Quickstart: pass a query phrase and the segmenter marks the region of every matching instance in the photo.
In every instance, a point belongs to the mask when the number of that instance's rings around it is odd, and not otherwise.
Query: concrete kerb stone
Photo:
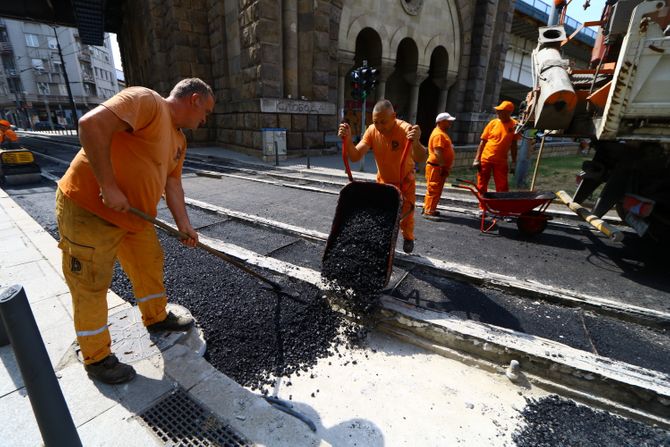
[[[435,344],[487,361],[502,368],[513,360],[520,361],[522,372],[544,384],[555,382],[582,399],[587,395],[602,405],[603,399],[611,401],[616,409],[665,427],[670,427],[670,421],[667,417],[670,407],[670,379],[667,375],[569,347],[550,340],[480,323],[465,321],[428,310],[412,308],[398,303],[390,297],[382,297],[383,307],[378,318],[383,324],[401,330],[390,332],[400,335],[405,331]],[[417,344],[415,337],[406,337],[408,342]]]

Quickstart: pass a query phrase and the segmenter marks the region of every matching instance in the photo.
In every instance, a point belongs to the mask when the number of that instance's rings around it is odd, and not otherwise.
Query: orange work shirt
[[[507,157],[513,141],[519,140],[521,136],[515,133],[515,129],[517,121],[513,119],[504,124],[500,119],[496,118],[489,122],[481,134],[481,140],[487,140],[481,156],[481,161],[485,161],[493,163],[507,163]]]
[[[410,174],[414,174],[414,161],[410,152],[407,156],[404,165],[401,170],[400,164],[404,148],[407,141],[406,133],[411,127],[410,123],[397,119],[392,129],[386,134],[380,133],[373,124],[368,127],[361,141],[372,149],[378,169],[377,180],[380,183],[389,183],[398,185]]]
[[[15,142],[18,140],[18,137],[14,131],[10,129],[9,129],[2,131],[0,129],[0,143],[4,141]]]
[[[157,205],[164,191],[168,177],[180,178],[186,149],[186,139],[182,131],[174,126],[166,100],[157,93],[144,87],[131,87],[122,91],[102,104],[106,108],[131,127],[130,131],[118,132],[113,135],[110,149],[112,166],[117,184],[127,197],[131,206],[139,209],[153,216],[157,214]],[[100,195],[100,188],[83,147],[75,157],[66,173],[58,184],[63,193],[83,208],[120,227],[132,232],[138,232],[147,223],[133,214],[114,211],[103,204]]]
[[[428,151],[429,153],[427,162],[435,165],[439,165],[438,159],[435,153],[435,148],[442,148],[442,151],[444,162],[443,166],[451,170],[455,156],[452,141],[445,131],[444,131],[437,125],[433,130],[429,138]]]

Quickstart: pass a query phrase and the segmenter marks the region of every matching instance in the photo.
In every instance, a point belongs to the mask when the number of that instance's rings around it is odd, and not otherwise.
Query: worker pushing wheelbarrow
[[[547,225],[547,221],[552,218],[544,213],[556,196],[553,192],[543,191],[488,192],[482,192],[474,182],[462,179],[457,179],[457,183],[451,185],[458,188],[470,190],[478,200],[482,211],[481,216],[480,231],[487,234],[496,224],[499,218],[515,217],[518,230],[525,234],[532,235],[542,233]],[[493,219],[489,225],[486,221],[487,215],[491,215]]]
[[[383,99],[373,109],[373,125],[368,127],[361,141],[355,147],[352,141],[350,126],[341,123],[338,134],[343,140],[343,160],[351,181],[341,192],[331,231],[324,255],[324,276],[341,281],[341,276],[350,276],[352,288],[373,282],[383,288],[387,283],[391,272],[398,225],[403,235],[403,251],[410,253],[414,247],[414,214],[415,192],[414,161],[426,161],[426,148],[419,143],[420,131],[418,127],[397,119],[391,103]],[[378,169],[377,182],[354,182],[348,166],[349,160],[357,161],[369,151],[373,151]],[[366,214],[375,214],[372,221],[385,222],[377,232],[361,224],[350,230],[346,225]],[[354,278],[358,270],[370,271],[373,264],[380,267],[374,271],[374,278]],[[376,237],[376,233],[383,234],[378,243],[370,243]],[[379,256],[366,256],[365,252],[372,253],[378,251]],[[344,241],[349,243],[348,248],[343,245]]]

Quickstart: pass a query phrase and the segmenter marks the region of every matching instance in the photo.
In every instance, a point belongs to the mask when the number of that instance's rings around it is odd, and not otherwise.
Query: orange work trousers
[[[401,214],[400,229],[404,239],[410,240],[414,240],[414,210],[416,199],[416,180],[413,172],[405,177],[401,184],[385,182],[378,174],[377,177],[377,182],[391,184],[399,188],[401,195],[403,198],[403,204]]]
[[[482,160],[477,177],[477,187],[482,193],[488,191],[488,185],[492,172],[496,190],[496,192],[505,192],[509,190],[508,183],[508,173],[509,169],[506,161],[502,163],[493,163]]]
[[[111,340],[108,328],[108,315],[107,292],[111,283],[115,260],[118,260],[131,281],[135,298],[141,313],[145,326],[164,320],[167,316],[166,311],[167,298],[163,282],[163,262],[164,254],[153,226],[147,224],[141,232],[132,233],[108,222],[80,207],[58,189],[56,197],[56,214],[60,238],[59,246],[62,251],[62,269],[72,297],[75,329],[85,365],[105,359],[111,352]]]
[[[425,167],[425,175],[427,187],[426,188],[426,194],[424,200],[424,214],[434,214],[443,190],[446,179],[448,177],[449,171],[446,167],[432,165],[427,163]]]

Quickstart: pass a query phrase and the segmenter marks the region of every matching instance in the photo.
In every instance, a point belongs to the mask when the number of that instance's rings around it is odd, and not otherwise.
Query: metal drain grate
[[[254,445],[246,440],[227,425],[223,424],[213,413],[205,409],[192,399],[188,395],[182,388],[178,388],[139,415],[142,419],[151,429],[168,447],[250,447]]]

